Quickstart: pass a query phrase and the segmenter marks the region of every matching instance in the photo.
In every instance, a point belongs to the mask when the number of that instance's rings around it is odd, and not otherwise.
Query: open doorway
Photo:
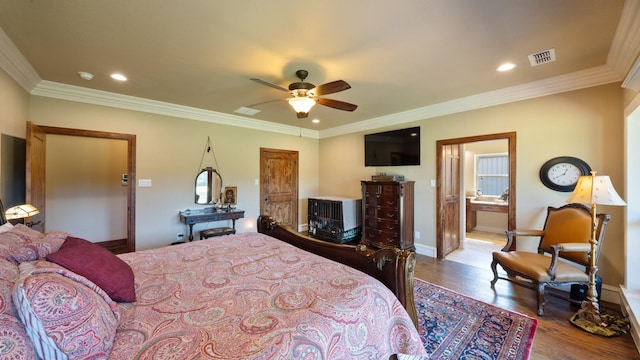
[[[506,244],[506,238],[505,231],[508,227],[509,177],[508,141],[503,139],[465,143],[461,145],[461,159],[460,182],[464,195],[464,199],[460,206],[464,208],[463,224],[464,230],[461,237],[460,247],[447,255],[446,259],[484,268],[491,262],[491,252],[501,250]]]
[[[135,172],[136,164],[136,136],[131,134],[125,134],[87,130],[37,125],[27,121],[26,168],[26,201],[39,209],[40,213],[31,219],[35,221],[40,221],[43,227],[42,231],[46,231],[45,219],[46,207],[45,203],[46,197],[45,185],[46,179],[46,141],[48,135],[57,135],[79,137],[118,140],[126,141],[127,170],[128,180],[126,186],[126,210],[126,238],[99,242],[100,245],[112,251],[117,252],[135,251],[135,186],[136,176]]]
[[[487,233],[496,233],[497,228],[501,231],[515,229],[516,184],[515,180],[516,168],[516,132],[503,133],[483,135],[437,141],[437,224],[436,235],[437,255],[438,259],[444,259],[453,252],[464,246],[468,226],[472,231],[478,227],[478,213],[490,208],[497,213],[506,214],[506,224],[499,225],[483,222],[479,230],[493,230]],[[477,177],[474,170],[477,166],[476,160],[471,160],[472,167],[465,165],[465,151],[473,148],[475,143],[483,143],[487,148],[495,140],[497,145],[501,141],[506,142],[506,164],[508,176],[503,182],[497,181],[494,190],[487,189],[487,196],[483,197],[482,187],[488,186],[483,179]],[[466,185],[466,176],[471,171],[471,186]],[[498,201],[506,196],[505,201],[497,209]],[[495,175],[491,171],[481,174],[489,177]],[[495,189],[499,189],[500,195],[492,195]],[[471,206],[467,206],[472,197],[475,203]],[[467,214],[467,210],[473,210],[471,214]],[[500,245],[493,244],[494,248]],[[485,151],[489,153],[495,151]],[[476,192],[480,189],[481,193]]]

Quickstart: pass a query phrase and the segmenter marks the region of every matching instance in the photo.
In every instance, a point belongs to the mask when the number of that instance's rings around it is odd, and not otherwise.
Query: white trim
[[[235,115],[227,114],[164,102],[76,86],[43,80],[31,91],[32,95],[47,97],[124,109],[208,122],[286,134],[314,138],[318,138],[318,131],[260,120],[257,120]]]
[[[434,258],[438,257],[437,256],[437,251],[435,247],[419,244],[414,244],[416,248],[416,253]]]
[[[625,288],[621,286],[621,290],[620,294],[621,300],[621,307],[624,314],[625,315],[629,316],[631,328],[630,332],[633,339],[635,343],[637,349],[640,353],[640,323],[638,320],[638,314],[640,314],[640,291],[636,290],[630,290]]]
[[[610,67],[605,65],[542,80],[501,89],[452,100],[415,109],[332,128],[320,131],[320,138],[324,138],[395,125],[457,113],[544,96],[621,81],[622,77],[614,73]]]
[[[41,81],[40,77],[27,60],[17,48],[4,31],[0,27],[0,67],[4,69],[14,80],[28,92],[29,92]]]
[[[617,287],[605,284],[602,284],[601,294],[601,298],[600,300],[616,304],[620,304],[621,296],[619,287]]]

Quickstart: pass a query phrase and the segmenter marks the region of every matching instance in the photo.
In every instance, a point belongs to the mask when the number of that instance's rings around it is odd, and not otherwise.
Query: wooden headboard
[[[7,221],[5,215],[5,211],[4,206],[1,199],[0,200],[0,225],[5,224]]]

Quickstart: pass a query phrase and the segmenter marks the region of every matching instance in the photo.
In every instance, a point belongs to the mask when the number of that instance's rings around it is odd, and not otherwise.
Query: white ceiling
[[[329,0],[319,1],[255,0],[232,1],[188,0],[88,0],[28,1],[0,0],[0,28],[35,71],[30,89],[35,95],[61,90],[65,84],[184,106],[206,114],[225,114],[226,119],[236,119],[234,109],[270,100],[284,99],[288,94],[250,80],[257,78],[285,87],[295,80],[295,70],[309,70],[307,81],[318,85],[342,78],[353,88],[326,97],[357,104],[358,110],[347,112],[316,105],[308,118],[299,120],[285,100],[253,106],[262,112],[248,118],[326,132],[336,131],[363,123],[390,124],[394,121],[415,120],[452,111],[461,110],[550,93],[622,80],[637,56],[639,49],[626,50],[622,36],[638,29],[617,31],[626,3],[622,0],[408,0],[392,2],[383,0]],[[554,48],[557,61],[533,67],[529,63],[527,55]],[[512,72],[500,73],[495,70],[502,62],[514,62],[517,66]],[[129,82],[117,83],[108,74],[118,71],[128,76]],[[77,75],[79,71],[94,73],[95,79],[86,82]],[[9,45],[0,54],[10,53]]]

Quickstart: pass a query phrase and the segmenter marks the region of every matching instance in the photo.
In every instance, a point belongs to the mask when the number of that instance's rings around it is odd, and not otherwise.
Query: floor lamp
[[[590,263],[589,286],[586,299],[582,302],[581,309],[569,320],[575,325],[589,332],[606,336],[614,336],[626,332],[626,325],[629,323],[612,315],[602,315],[600,312],[596,287],[595,280],[596,273],[598,269],[596,265],[596,247],[598,240],[596,237],[596,205],[605,205],[622,206],[627,205],[620,197],[615,190],[610,180],[609,176],[596,176],[596,172],[592,170],[591,175],[579,177],[577,184],[573,192],[567,200],[568,203],[576,203],[589,204],[591,208],[592,219],[591,224],[592,230],[590,242],[590,253],[589,255]]]

